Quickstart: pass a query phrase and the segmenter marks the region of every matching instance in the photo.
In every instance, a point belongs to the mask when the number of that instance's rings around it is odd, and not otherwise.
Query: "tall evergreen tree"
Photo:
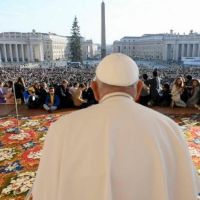
[[[75,15],[74,21],[72,25],[70,41],[70,57],[72,62],[81,62],[82,60],[81,43],[80,27],[78,25],[78,21],[76,16]]]

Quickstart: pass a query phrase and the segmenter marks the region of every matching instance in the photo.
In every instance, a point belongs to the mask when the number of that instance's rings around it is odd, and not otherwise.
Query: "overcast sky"
[[[62,35],[70,35],[70,31],[75,14],[78,17],[81,33],[86,39],[91,39],[95,42],[100,42],[101,14],[101,0],[0,0],[0,32],[8,32],[12,31],[21,32],[29,32],[33,29],[39,32],[53,32]],[[149,33],[164,33],[169,32],[171,28],[177,33],[188,33],[192,29],[196,32],[200,32],[200,0],[104,0],[106,7],[106,31],[107,43],[111,45],[114,40],[118,40],[125,36],[140,36]]]

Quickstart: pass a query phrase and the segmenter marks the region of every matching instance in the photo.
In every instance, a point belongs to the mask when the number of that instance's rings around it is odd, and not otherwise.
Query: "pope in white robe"
[[[114,86],[114,90],[106,94],[98,94],[94,87],[95,96],[99,100],[99,104],[90,107],[79,111],[74,112],[61,118],[50,127],[46,139],[43,152],[32,193],[34,200],[196,200],[199,191],[198,178],[194,169],[188,149],[178,125],[166,116],[138,104],[133,101],[132,96],[126,89],[124,93],[122,88],[131,85],[137,81],[138,71],[134,62],[127,56],[120,54],[113,54],[106,57],[99,65],[96,72],[97,80],[96,87],[100,90],[100,82]],[[104,76],[105,72],[111,66],[110,61],[117,68],[121,61],[120,68],[113,72],[116,77],[112,79],[113,74]],[[134,76],[127,75],[131,70],[131,66],[136,71]],[[126,59],[130,59],[127,64]],[[123,70],[119,69],[123,66]],[[119,91],[115,91],[119,87]],[[101,74],[101,67],[103,71]]]

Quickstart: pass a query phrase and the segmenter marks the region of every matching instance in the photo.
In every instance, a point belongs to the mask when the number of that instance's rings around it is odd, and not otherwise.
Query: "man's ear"
[[[94,95],[96,101],[99,101],[100,100],[99,91],[98,85],[96,81],[92,81],[91,83],[91,87],[93,91]]]
[[[137,82],[136,90],[136,94],[135,101],[137,102],[139,100],[140,96],[143,86],[143,82],[144,81],[140,80]]]

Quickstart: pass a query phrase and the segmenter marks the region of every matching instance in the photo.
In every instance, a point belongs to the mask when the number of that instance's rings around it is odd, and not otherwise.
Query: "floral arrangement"
[[[17,154],[16,150],[13,148],[2,148],[4,149],[0,149],[0,162],[7,160],[12,160],[15,154]]]
[[[2,190],[1,195],[1,196],[10,195],[14,196],[17,195],[24,193],[28,191],[32,188],[33,183],[35,179],[36,173],[34,172],[24,172],[19,174],[15,177],[11,178],[11,180],[8,186]]]

